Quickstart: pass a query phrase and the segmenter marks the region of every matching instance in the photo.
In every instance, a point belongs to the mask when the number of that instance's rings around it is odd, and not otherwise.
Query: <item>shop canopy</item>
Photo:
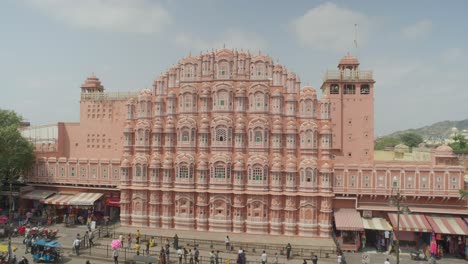
[[[43,198],[40,202],[44,204],[57,205],[69,205],[69,201],[74,197],[74,194],[62,194],[58,193],[60,194],[56,194],[48,198],[44,199]]]
[[[445,234],[458,235],[468,235],[468,228],[465,223],[460,217],[445,215],[426,215],[427,220],[433,229],[435,233]]]
[[[79,206],[91,206],[99,199],[103,196],[103,193],[79,193],[75,195],[69,202],[70,205]]]
[[[364,229],[377,230],[387,231],[391,231],[392,229],[392,227],[385,219],[381,218],[362,218],[363,226],[364,224]]]
[[[37,189],[26,193],[21,196],[22,199],[37,200],[42,200],[47,198],[56,193],[56,191],[48,190]]]
[[[399,230],[401,231],[420,232],[432,232],[433,230],[429,223],[423,214],[410,214],[406,215],[404,214],[400,214]],[[398,215],[399,214],[393,213],[389,213],[388,215],[391,222],[394,228],[396,229],[398,225],[397,221]]]
[[[365,229],[364,228],[361,217],[359,212],[358,212],[354,209],[337,209],[334,213],[335,222],[336,228],[337,230],[352,231],[362,231]]]

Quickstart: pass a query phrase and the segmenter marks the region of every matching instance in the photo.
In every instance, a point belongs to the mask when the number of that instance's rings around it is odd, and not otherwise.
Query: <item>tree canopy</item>
[[[3,182],[14,182],[22,175],[28,172],[31,168],[34,159],[33,146],[28,140],[23,137],[18,129],[22,120],[22,117],[18,115],[13,111],[5,110],[0,109],[0,180]]]
[[[403,144],[411,148],[416,147],[421,143],[423,142],[423,140],[422,136],[416,133],[412,132],[408,132],[406,133],[405,133],[395,137],[389,136],[378,138],[375,142],[374,149],[377,150],[383,150],[388,147],[392,148],[399,144]]]
[[[458,134],[453,137],[454,142],[450,144],[450,146],[454,151],[456,153],[468,153],[468,141],[462,134]]]
[[[423,142],[423,140],[422,136],[416,133],[410,132],[400,135],[399,137],[402,143],[411,148],[416,147],[421,143]]]

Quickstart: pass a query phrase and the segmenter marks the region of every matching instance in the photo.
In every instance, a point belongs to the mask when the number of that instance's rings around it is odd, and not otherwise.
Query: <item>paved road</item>
[[[71,244],[77,233],[83,234],[85,231],[85,226],[79,226],[72,228],[67,228],[60,225],[52,226],[60,230],[58,240],[63,246],[64,263],[70,264],[83,263],[88,259],[93,263],[112,263],[111,254],[107,248],[111,240],[110,238],[102,238],[97,240],[97,247],[91,249],[91,256],[88,249],[82,250],[82,254],[79,258],[73,254],[71,250]],[[388,256],[392,264],[396,263],[395,257],[386,255],[381,253],[370,253],[370,264],[376,264],[383,263]],[[220,250],[221,263],[225,263],[225,259],[229,258],[233,264],[235,263],[237,252],[228,252],[223,248],[215,246],[214,250]],[[361,264],[361,253],[344,253],[348,264]],[[19,258],[23,255],[25,247],[22,243],[22,237],[12,238],[12,242],[18,247],[16,253]],[[303,263],[303,258],[296,256],[291,260],[286,260],[284,255],[279,255],[279,263],[295,264],[299,264]],[[214,237],[223,242],[224,237],[220,236],[220,233],[203,232],[193,232],[200,237],[203,233],[203,239]],[[251,248],[247,253],[247,257],[248,261],[260,261],[261,249],[253,253]],[[436,262],[439,264],[467,264],[466,261],[458,259],[443,259]],[[328,264],[337,263],[336,255],[330,255],[328,259],[323,256],[319,260],[319,264]],[[405,264],[420,264],[420,261],[411,261],[408,255],[402,254],[400,263]],[[244,241],[254,243],[261,241],[260,243],[273,238],[270,236],[258,236],[254,241]],[[205,258],[209,255],[210,248],[201,246],[200,255]],[[288,237],[275,237],[273,243],[287,243]],[[152,230],[160,235],[167,235],[172,234],[175,230],[170,230],[163,232],[160,230],[156,231]],[[273,258],[274,252],[267,251],[269,259],[268,263],[273,263]],[[124,263],[124,252],[120,251],[120,263]],[[191,234],[176,230],[180,238],[183,234],[188,236]],[[240,240],[241,236],[237,237],[230,234],[232,241]],[[175,252],[171,252],[173,262],[171,263],[176,264]],[[130,259],[133,252],[127,251],[127,258]],[[31,254],[24,255],[32,261]],[[120,229],[122,231],[130,232],[134,230]],[[250,237],[242,236],[243,240]],[[154,255],[158,248],[154,248]],[[307,263],[312,263],[309,258]],[[154,235],[153,232],[147,235]],[[208,263],[208,260],[201,263]],[[1,243],[6,243],[4,239]]]

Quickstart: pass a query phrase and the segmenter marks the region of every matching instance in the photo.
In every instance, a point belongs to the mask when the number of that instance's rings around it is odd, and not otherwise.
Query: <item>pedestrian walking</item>
[[[389,258],[387,258],[384,263],[385,264],[390,264]]]
[[[315,264],[319,263],[318,262],[318,258],[317,255],[314,255],[312,259],[312,263]]]
[[[236,263],[237,264],[242,264],[242,259],[241,252],[242,254],[242,250],[241,248],[238,252]]]
[[[165,252],[166,259],[166,263],[169,264],[170,262],[170,247],[166,247]]]
[[[278,264],[278,255],[275,251],[274,264]]]
[[[166,237],[165,242],[165,248],[168,248],[170,245],[170,243],[168,239]]]
[[[183,250],[184,258],[184,264],[187,264],[187,258],[188,252],[184,246]]]
[[[94,246],[94,241],[93,241],[95,236],[93,231],[91,231],[89,237],[89,242],[88,240],[89,246],[90,247]]]
[[[140,238],[141,234],[139,230],[137,230],[136,235],[136,243],[139,244],[140,242]]]
[[[88,231],[86,231],[83,238],[83,242],[82,244],[83,248],[87,248],[85,247],[89,246],[89,235]]]
[[[123,235],[119,235],[119,239],[121,243],[121,247],[123,248],[124,246]]]
[[[219,264],[219,251],[220,250],[216,251],[215,256],[215,264]]]
[[[90,260],[86,260],[85,264],[91,264]]]
[[[241,257],[242,261],[242,264],[246,264],[247,262],[246,254],[244,249],[242,249]]]
[[[341,253],[339,253],[337,259],[337,263],[340,264],[342,263],[342,257]]]
[[[140,244],[138,243],[136,243],[135,246],[136,255],[140,255]]]
[[[303,259],[303,264],[307,264],[307,260],[305,259]]]
[[[199,250],[196,246],[194,249],[195,253],[194,251],[194,256],[195,264],[199,264]]]
[[[288,243],[286,247],[286,251],[287,259],[289,260],[291,256],[291,253],[292,247],[290,243]]]
[[[165,251],[163,247],[161,247],[159,260],[159,264],[165,264],[166,262]]]
[[[115,249],[113,251],[114,264],[118,264],[118,251],[119,250]]]
[[[267,255],[265,251],[263,251],[263,253],[261,255],[261,262],[262,264],[266,264],[267,262]]]
[[[211,251],[209,254],[209,256],[210,264],[215,264],[215,258],[214,251]]]
[[[230,246],[230,240],[229,236],[226,236],[225,240],[226,250],[230,250],[231,249]]]
[[[130,251],[131,247],[132,240],[130,232],[127,237],[127,247]]]
[[[150,242],[151,241],[147,241],[146,246],[145,253],[148,257],[149,256]]]
[[[24,239],[25,243],[25,254],[28,254],[29,249],[31,246],[31,240],[33,240],[29,237],[28,237]]]
[[[74,240],[73,245],[73,247],[75,250],[76,255],[79,256],[79,251],[81,242],[79,238],[78,237]]]
[[[179,248],[178,250],[177,248],[178,263],[178,264],[182,264],[183,252],[181,248]]]
[[[193,253],[190,248],[188,253],[189,257],[189,264],[194,264],[194,260]]]
[[[173,245],[174,249],[178,250],[176,249],[180,248],[178,246],[179,239],[177,234],[176,233],[173,239]]]

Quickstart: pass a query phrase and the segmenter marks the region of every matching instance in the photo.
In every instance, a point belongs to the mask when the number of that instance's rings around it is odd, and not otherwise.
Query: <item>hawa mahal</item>
[[[105,92],[104,87],[96,76],[90,76],[81,86],[80,123],[56,123],[54,140],[36,144],[36,163],[27,183],[38,189],[100,193],[107,200],[118,201],[112,206],[120,206],[120,221],[123,226],[264,234],[330,237],[332,233],[332,221],[334,210],[346,208],[378,214],[392,210],[387,201],[397,188],[413,212],[437,214],[467,214],[467,203],[459,198],[459,189],[464,189],[463,170],[449,146],[442,146],[433,151],[431,162],[374,162],[374,81],[372,72],[360,70],[357,58],[347,55],[340,59],[337,70],[325,72],[320,99],[312,86],[301,87],[300,77],[263,55],[223,49],[193,57],[187,56],[155,80],[152,88],[136,93]]]

